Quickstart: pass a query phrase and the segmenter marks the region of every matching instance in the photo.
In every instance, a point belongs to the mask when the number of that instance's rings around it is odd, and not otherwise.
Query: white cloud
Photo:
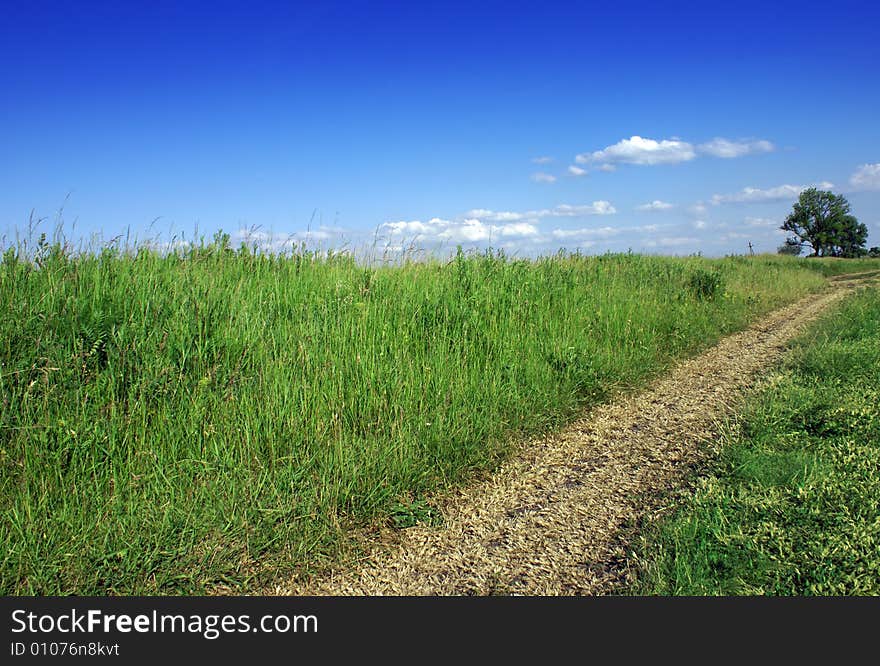
[[[453,219],[435,217],[428,220],[407,220],[386,222],[379,227],[378,238],[385,246],[416,247],[429,250],[444,246],[451,247],[457,244],[479,245],[488,243],[507,250],[531,252],[540,247],[551,247],[556,243],[573,239],[577,241],[579,247],[586,248],[601,240],[610,239],[628,229],[608,226],[590,229],[544,231],[540,230],[540,221],[546,219],[576,219],[591,216],[607,216],[617,212],[609,201],[600,200],[587,204],[560,204],[552,208],[524,211],[495,211],[488,209],[473,209]],[[636,228],[642,230],[654,230],[656,226]]]
[[[195,245],[192,241],[176,238],[168,241],[164,241],[160,239],[148,239],[143,241],[143,246],[157,252],[164,253],[174,253],[178,251],[186,251]]]
[[[615,144],[601,150],[577,155],[575,159],[580,164],[594,163],[603,164],[625,163],[643,165],[651,165],[677,163],[691,160],[697,156],[692,144],[678,140],[665,140],[658,141],[634,135],[628,139],[624,139]]]
[[[649,239],[644,243],[648,247],[676,247],[685,245],[698,244],[699,240],[693,237],[665,237],[654,240]]]
[[[326,240],[334,237],[334,233],[323,229],[313,231],[299,232],[294,234],[294,238],[304,240],[308,239],[319,240]]]
[[[693,215],[700,217],[704,215],[708,210],[708,209],[704,202],[698,201],[692,205],[688,208],[688,212]]]
[[[240,228],[234,235],[236,242],[242,242],[249,246],[255,245],[262,250],[280,252],[293,249],[303,244],[311,245],[312,244],[343,239],[347,232],[343,229],[329,226],[321,226],[316,229],[310,229],[291,232],[277,232],[263,230],[257,227],[247,228]]]
[[[506,224],[487,224],[476,218],[468,218],[458,221],[454,221],[437,218],[433,218],[425,222],[419,220],[409,221],[385,222],[379,229],[390,237],[405,237],[415,241],[442,242],[472,242],[487,241],[499,238],[521,238],[538,235],[538,230],[534,225],[524,222],[517,222]]]
[[[750,154],[771,152],[775,150],[775,146],[771,142],[764,140],[745,140],[733,141],[723,138],[717,137],[708,142],[700,144],[696,147],[698,152],[720,158],[735,158]]]
[[[573,165],[568,166],[568,173],[574,176],[582,176],[587,174],[587,170]]]
[[[746,217],[744,221],[746,226],[755,227],[770,227],[779,226],[779,222],[775,220],[767,218]]]
[[[502,236],[509,237],[519,237],[534,236],[538,234],[537,228],[532,224],[520,222],[496,227],[492,229]]]
[[[554,160],[554,158],[549,156],[541,156],[533,158],[531,161],[534,163],[542,165],[552,163]]]
[[[235,235],[236,239],[247,243],[252,242],[261,243],[267,241],[273,234],[257,229],[240,228]]]
[[[608,226],[593,228],[561,229],[561,228],[554,229],[551,233],[552,237],[556,239],[600,239],[602,240],[616,237],[628,232],[655,232],[660,229],[660,225],[643,225],[641,226],[619,227]]]
[[[531,179],[536,182],[545,183],[552,183],[557,180],[556,176],[546,173],[542,172],[538,172],[531,175]]]
[[[694,228],[699,229],[703,229],[707,227],[707,222],[703,220],[695,220],[693,224]]]
[[[575,161],[579,164],[591,164],[604,171],[614,171],[619,164],[654,165],[686,162],[694,159],[701,155],[713,156],[719,158],[736,158],[746,155],[776,151],[776,146],[769,141],[762,139],[746,139],[732,140],[720,137],[695,145],[676,136],[658,141],[653,139],[633,135],[601,150],[576,154]]]
[[[474,219],[469,219],[458,225],[451,225],[445,224],[440,233],[436,234],[438,238],[452,240],[477,241],[490,239],[492,235],[493,230],[502,230],[506,225],[485,225],[481,221]]]
[[[528,216],[534,219],[534,215],[530,215],[523,213],[508,211],[494,211],[486,209],[472,209],[465,214],[466,217],[469,217],[494,221],[515,221],[523,219]]]
[[[590,215],[608,215],[617,213],[615,208],[609,201],[599,200],[588,204],[576,205],[560,204],[551,209],[532,210],[523,212],[503,211],[495,211],[487,209],[473,209],[465,213],[466,217],[494,222],[535,221],[550,217],[574,217]]]
[[[717,205],[723,203],[747,203],[784,200],[796,199],[803,190],[813,187],[823,190],[829,190],[835,186],[831,183],[825,181],[812,185],[782,185],[767,189],[747,187],[736,193],[719,195],[715,194],[712,198],[712,204]]]
[[[852,175],[849,181],[851,186],[858,190],[880,190],[880,163],[862,164]]]
[[[643,211],[659,211],[668,210],[674,207],[674,205],[670,203],[659,200],[654,200],[652,202],[640,205],[636,207],[636,210]]]
[[[323,225],[314,229],[289,232],[266,231],[258,227],[242,228],[235,234],[236,239],[258,247],[262,251],[279,253],[295,251],[304,244],[314,249],[327,248],[349,248],[355,253],[365,251],[365,256],[370,256],[365,247],[379,247],[381,251],[393,254],[407,252],[414,249],[431,252],[444,247],[449,248],[458,244],[478,246],[488,244],[511,251],[524,251],[530,253],[541,247],[549,248],[570,236],[584,239],[577,244],[583,248],[593,245],[595,241],[611,238],[621,232],[610,227],[559,235],[540,228],[540,222],[546,219],[573,220],[616,214],[616,209],[609,201],[598,200],[594,202],[574,205],[563,203],[550,208],[521,211],[496,211],[488,209],[474,209],[450,219],[438,218],[388,221],[380,225],[374,234],[361,230],[355,230]]]
[[[599,200],[586,205],[577,205],[559,204],[549,212],[548,216],[555,217],[576,217],[586,215],[609,215],[617,212],[613,205],[609,202],[604,200]]]
[[[397,234],[406,235],[414,235],[435,234],[440,229],[444,229],[453,223],[449,221],[438,218],[433,218],[426,222],[418,221],[420,220],[408,221],[387,222],[380,226],[393,235]]]
[[[586,238],[599,238],[603,239],[612,237],[620,234],[624,229],[607,226],[606,227],[596,228],[562,229],[553,229],[552,236],[557,239]]]

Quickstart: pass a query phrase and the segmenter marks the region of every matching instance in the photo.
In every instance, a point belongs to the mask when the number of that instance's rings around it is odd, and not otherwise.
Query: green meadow
[[[398,516],[425,495],[492,467],[519,437],[557,427],[584,407],[640,384],[682,356],[694,353],[773,309],[823,287],[827,273],[878,267],[878,262],[832,262],[779,257],[669,258],[624,254],[516,259],[492,251],[372,266],[345,255],[303,250],[278,256],[230,246],[220,235],[212,242],[168,252],[112,244],[89,252],[71,252],[59,243],[7,249],[0,264],[0,590],[4,594],[197,594],[221,588],[245,593],[339,557],[353,529]]]

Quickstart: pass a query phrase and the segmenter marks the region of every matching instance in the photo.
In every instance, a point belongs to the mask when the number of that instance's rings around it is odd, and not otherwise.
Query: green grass
[[[8,250],[0,263],[0,554],[0,591],[4,594],[180,594],[206,592],[219,585],[244,592],[338,556],[351,527],[383,519],[403,524],[433,515],[419,498],[494,465],[516,436],[558,426],[582,407],[637,382],[762,314],[824,284],[810,262],[788,258],[668,259],[634,255],[560,256],[533,261],[507,259],[493,253],[369,268],[347,256],[304,252],[279,257],[228,248],[220,236],[215,242],[169,254],[115,246],[77,255],[43,242],[25,258],[23,250]]]
[[[680,595],[880,595],[880,294],[876,288],[860,293],[798,340],[791,358],[722,439],[721,456],[713,473],[699,481],[696,491],[671,519],[649,529],[637,547],[636,581],[625,591],[639,594]]]
[[[805,258],[801,259],[803,266],[820,274],[827,277],[846,274],[874,272],[880,270],[880,260],[872,258],[863,258],[851,259],[826,257],[821,259],[809,258]]]

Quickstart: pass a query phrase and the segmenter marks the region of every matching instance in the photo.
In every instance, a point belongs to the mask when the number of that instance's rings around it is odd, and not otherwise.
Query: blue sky
[[[552,252],[559,248],[715,255],[774,250],[785,237],[777,229],[801,188],[815,185],[847,195],[855,215],[869,226],[869,245],[880,245],[879,10],[875,2],[735,2],[724,6],[679,2],[508,2],[329,3],[5,3],[0,31],[0,236],[25,232],[32,209],[49,232],[62,209],[67,236],[111,238],[127,231],[140,238],[224,231],[277,248],[303,240],[326,247],[378,242],[391,247],[450,248],[457,244],[502,247],[521,256]]]

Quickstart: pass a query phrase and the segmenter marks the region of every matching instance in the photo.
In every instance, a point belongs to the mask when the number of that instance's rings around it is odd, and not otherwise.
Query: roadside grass
[[[847,299],[841,308],[823,319],[796,342],[791,356],[721,439],[719,460],[710,475],[699,480],[696,490],[673,516],[647,529],[636,548],[631,581],[623,592],[648,595],[880,595],[880,293],[873,287]]]
[[[828,277],[839,275],[864,273],[880,271],[880,260],[868,257],[851,259],[841,258],[826,257],[821,259],[809,258],[803,258],[799,260],[803,262],[804,267],[817,272],[822,275]]]
[[[419,498],[494,465],[516,437],[558,426],[582,407],[643,381],[682,355],[694,353],[772,309],[822,287],[824,280],[805,260],[767,256],[722,259],[560,255],[533,261],[511,259],[493,252],[369,267],[344,254],[299,251],[278,256],[230,246],[220,234],[211,242],[167,252],[114,244],[74,254],[61,243],[40,242],[29,251],[8,248],[0,266],[0,590],[4,594],[197,594],[220,588],[244,593],[338,557],[352,527],[383,519],[402,526],[435,517]]]

